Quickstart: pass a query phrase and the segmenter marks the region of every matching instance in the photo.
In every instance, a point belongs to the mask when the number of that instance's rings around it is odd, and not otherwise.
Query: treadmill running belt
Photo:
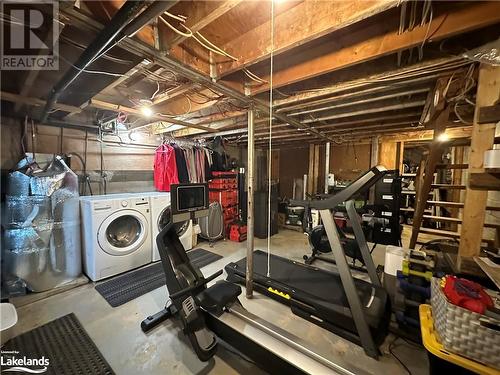
[[[358,343],[357,332],[344,288],[339,274],[277,256],[271,254],[270,263],[270,277],[267,277],[267,253],[257,249],[254,253],[254,286],[255,290],[290,306],[294,313],[352,341]],[[375,342],[381,343],[386,335],[390,314],[390,307],[386,291],[382,288],[360,279],[353,278],[367,322],[372,329]],[[225,268],[228,275],[227,281],[245,284],[246,264],[246,257],[237,262],[228,264]]]
[[[270,264],[270,279],[294,289],[309,293],[314,298],[344,306],[348,306],[347,298],[343,289],[339,274],[314,267],[306,267],[299,263],[294,263],[288,259],[273,255],[271,255]],[[257,274],[265,278],[267,274],[267,254],[262,251],[258,250],[254,252],[254,275]],[[369,303],[372,293],[372,285],[366,282],[362,281],[356,283],[361,302],[365,306]],[[238,268],[245,269],[246,265],[246,257],[237,262]],[[315,272],[311,272],[311,268],[315,269]]]

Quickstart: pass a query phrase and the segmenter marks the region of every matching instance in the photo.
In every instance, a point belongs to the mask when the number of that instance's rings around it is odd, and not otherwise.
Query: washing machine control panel
[[[129,203],[128,201],[124,200],[121,201],[121,206],[123,207],[127,207]]]

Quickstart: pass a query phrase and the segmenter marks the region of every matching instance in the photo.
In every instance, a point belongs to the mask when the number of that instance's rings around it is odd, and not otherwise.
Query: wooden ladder
[[[446,106],[435,118],[433,122],[434,128],[434,133],[429,152],[421,161],[418,169],[415,181],[416,192],[415,209],[413,219],[412,231],[409,248],[414,249],[417,243],[417,239],[424,216],[424,212],[426,208],[429,195],[433,187],[434,178],[434,174],[441,160],[445,148],[446,142],[440,141],[439,137],[445,131],[450,111],[450,107]]]

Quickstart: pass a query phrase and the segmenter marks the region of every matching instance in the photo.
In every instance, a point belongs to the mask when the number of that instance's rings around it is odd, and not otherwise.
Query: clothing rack
[[[162,144],[167,143],[175,143],[181,147],[204,147],[208,148],[205,141],[203,140],[194,140],[180,139],[176,138],[173,136],[162,134],[161,138],[162,140]]]

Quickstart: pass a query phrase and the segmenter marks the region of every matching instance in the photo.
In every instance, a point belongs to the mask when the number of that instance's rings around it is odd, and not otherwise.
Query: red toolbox
[[[238,172],[224,171],[212,171],[212,176],[215,178],[236,178],[238,174]]]
[[[233,219],[233,220],[238,218],[238,208],[234,206],[232,207],[228,207],[223,209],[224,216],[224,220],[226,220]]]
[[[229,240],[237,242],[241,242],[247,239],[247,226],[240,223],[234,223],[236,224],[231,224],[229,227]]]
[[[216,201],[220,202],[223,208],[236,205],[238,204],[238,195],[236,190],[222,190],[220,191],[209,191],[209,201],[212,202]]]
[[[218,179],[214,179],[209,182],[209,189],[223,190],[226,189],[237,189],[237,179],[233,178],[230,179],[226,178],[216,178]]]

